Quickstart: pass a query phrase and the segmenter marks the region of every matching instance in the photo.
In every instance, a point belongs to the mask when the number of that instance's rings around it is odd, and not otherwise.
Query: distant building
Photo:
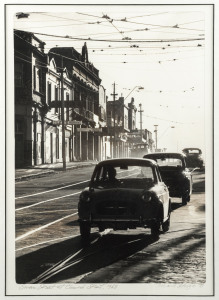
[[[103,160],[108,158],[109,156],[110,158],[110,137],[108,136],[107,125],[106,110],[107,112],[107,99],[106,92],[105,88],[101,85],[99,87],[99,123],[102,129],[102,136],[99,135],[99,147],[100,147],[99,151],[100,155],[99,156],[99,160]]]
[[[107,104],[107,122],[108,132],[110,136],[111,146],[111,157],[127,157],[129,152],[128,148],[127,139],[127,133],[129,132],[128,119],[129,113],[129,109],[127,105],[125,104],[124,97],[120,97],[118,100],[112,101],[108,101]]]
[[[130,103],[128,103],[129,111],[129,127],[130,131],[127,135],[127,142],[129,143],[130,155],[130,156],[135,157],[141,157],[145,154],[147,153],[154,152],[154,142],[152,138],[152,133],[146,129],[144,129],[140,130],[136,128],[136,115],[137,109],[134,102],[134,98],[132,98]]]
[[[128,123],[130,132],[136,129],[136,115],[137,109],[134,103],[134,98],[131,98],[131,102],[129,103],[128,104],[129,109],[128,118]]]

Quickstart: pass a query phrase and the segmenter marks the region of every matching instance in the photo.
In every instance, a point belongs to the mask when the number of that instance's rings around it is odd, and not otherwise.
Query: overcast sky
[[[164,147],[171,151],[180,151],[185,147],[200,147],[205,152],[205,132],[210,120],[210,115],[212,104],[211,86],[207,85],[206,63],[211,61],[212,42],[210,38],[212,31],[211,7],[200,5],[127,5],[113,6],[109,5],[57,6],[18,5],[13,12],[27,12],[30,17],[18,19],[14,14],[14,28],[35,33],[37,37],[46,42],[46,53],[51,48],[57,46],[67,46],[74,47],[80,54],[83,43],[87,42],[89,59],[99,71],[99,75],[110,101],[112,99],[113,85],[115,81],[117,97],[122,96],[127,97],[126,102],[130,102],[132,96],[135,100],[135,104],[139,111],[139,104],[142,103],[143,115],[143,127],[151,131],[154,138],[154,125],[158,125],[158,148]],[[137,127],[140,128],[138,111],[137,116]],[[140,85],[143,89],[139,90]]]

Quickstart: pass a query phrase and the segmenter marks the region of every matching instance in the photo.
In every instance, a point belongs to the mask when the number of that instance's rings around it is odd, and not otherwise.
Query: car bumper
[[[156,220],[156,218],[145,219],[141,217],[137,218],[128,218],[112,217],[108,217],[100,218],[102,217],[95,218],[91,218],[87,219],[78,219],[79,222],[87,222],[92,227],[112,228],[115,229],[123,229],[141,227],[150,227]]]

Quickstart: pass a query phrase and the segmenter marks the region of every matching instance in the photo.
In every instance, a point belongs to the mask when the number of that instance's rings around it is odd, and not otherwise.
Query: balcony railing
[[[72,101],[68,100],[67,102],[65,99],[64,103],[64,107],[67,108],[73,108],[74,112],[75,112],[85,118],[91,121],[94,121],[94,113],[88,110],[83,107],[83,102],[81,101]],[[61,108],[62,103],[59,99],[59,101],[51,101],[50,106],[52,108]]]

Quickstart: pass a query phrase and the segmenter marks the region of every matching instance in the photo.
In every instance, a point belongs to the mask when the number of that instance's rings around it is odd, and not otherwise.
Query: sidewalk
[[[46,164],[24,168],[19,168],[15,169],[15,181],[19,181],[26,180],[30,178],[33,178],[46,176],[53,173],[62,172],[63,170],[63,164],[61,161],[60,163],[48,164]],[[66,165],[66,171],[74,169],[81,168],[93,165],[94,167],[98,162],[96,161],[79,161],[75,162],[67,162]]]

